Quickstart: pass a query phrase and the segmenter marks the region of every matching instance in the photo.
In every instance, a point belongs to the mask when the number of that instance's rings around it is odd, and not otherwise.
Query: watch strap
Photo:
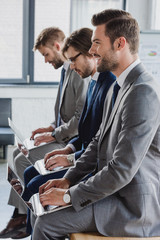
[[[67,159],[70,166],[74,166],[74,161],[75,157],[74,154],[69,154],[68,156],[67,154]]]

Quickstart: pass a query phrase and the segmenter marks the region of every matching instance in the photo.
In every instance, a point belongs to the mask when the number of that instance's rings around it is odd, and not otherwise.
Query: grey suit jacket
[[[55,135],[57,142],[65,142],[67,141],[78,134],[78,124],[81,113],[82,112],[86,96],[88,85],[90,78],[82,79],[75,71],[70,69],[70,66],[66,72],[61,95],[61,100],[59,96],[60,92],[60,89],[58,89],[58,93],[57,95],[55,107],[55,119],[54,123],[56,127],[56,125],[58,116],[59,109],[62,121],[63,119],[64,124],[60,126],[55,128]],[[60,108],[59,108],[59,104],[60,104]]]
[[[92,177],[85,182],[75,185],[70,188],[72,203],[75,210],[79,211],[88,205],[93,204],[94,215],[98,231],[102,234],[108,236],[137,236],[139,237],[160,236],[160,86],[145,70],[141,62],[130,72],[118,94],[113,110],[110,109],[111,103],[111,96],[107,95],[106,101],[104,105],[104,112],[101,126],[98,134],[88,147],[86,151],[76,163],[76,166],[72,168],[66,173],[65,177],[69,179],[73,185],[87,174],[95,169],[98,161],[98,172]]]

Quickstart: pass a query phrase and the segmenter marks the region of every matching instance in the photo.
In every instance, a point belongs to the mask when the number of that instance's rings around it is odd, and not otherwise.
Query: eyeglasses
[[[82,54],[81,52],[79,53],[73,57],[72,57],[68,59],[70,63],[75,63],[76,59]]]

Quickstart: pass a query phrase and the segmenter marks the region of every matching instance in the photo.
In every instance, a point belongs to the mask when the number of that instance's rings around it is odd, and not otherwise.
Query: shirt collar
[[[97,81],[98,78],[100,73],[99,72],[95,72],[93,76],[94,77],[90,77],[94,80]]]
[[[65,61],[63,64],[63,68],[67,71],[70,64],[68,61]]]
[[[140,59],[138,59],[135,61],[130,65],[129,66],[128,68],[124,70],[116,80],[119,86],[122,87],[125,80],[130,71],[137,65],[140,63]]]

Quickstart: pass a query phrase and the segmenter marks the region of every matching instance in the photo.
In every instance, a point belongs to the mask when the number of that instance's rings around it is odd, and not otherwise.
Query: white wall
[[[57,87],[45,86],[47,87],[37,86],[9,86],[11,87],[5,86],[1,86],[0,89],[0,98],[12,98],[12,117],[13,121],[15,124],[23,134],[25,138],[26,137],[30,136],[32,130],[33,130],[38,127],[43,127],[47,126],[53,121],[54,113],[54,106],[57,93]]]
[[[140,28],[140,30],[147,30],[151,29],[152,21],[152,15],[151,17],[152,9],[152,1],[150,0],[128,0],[127,3],[126,10],[131,13],[134,18],[138,21]]]

